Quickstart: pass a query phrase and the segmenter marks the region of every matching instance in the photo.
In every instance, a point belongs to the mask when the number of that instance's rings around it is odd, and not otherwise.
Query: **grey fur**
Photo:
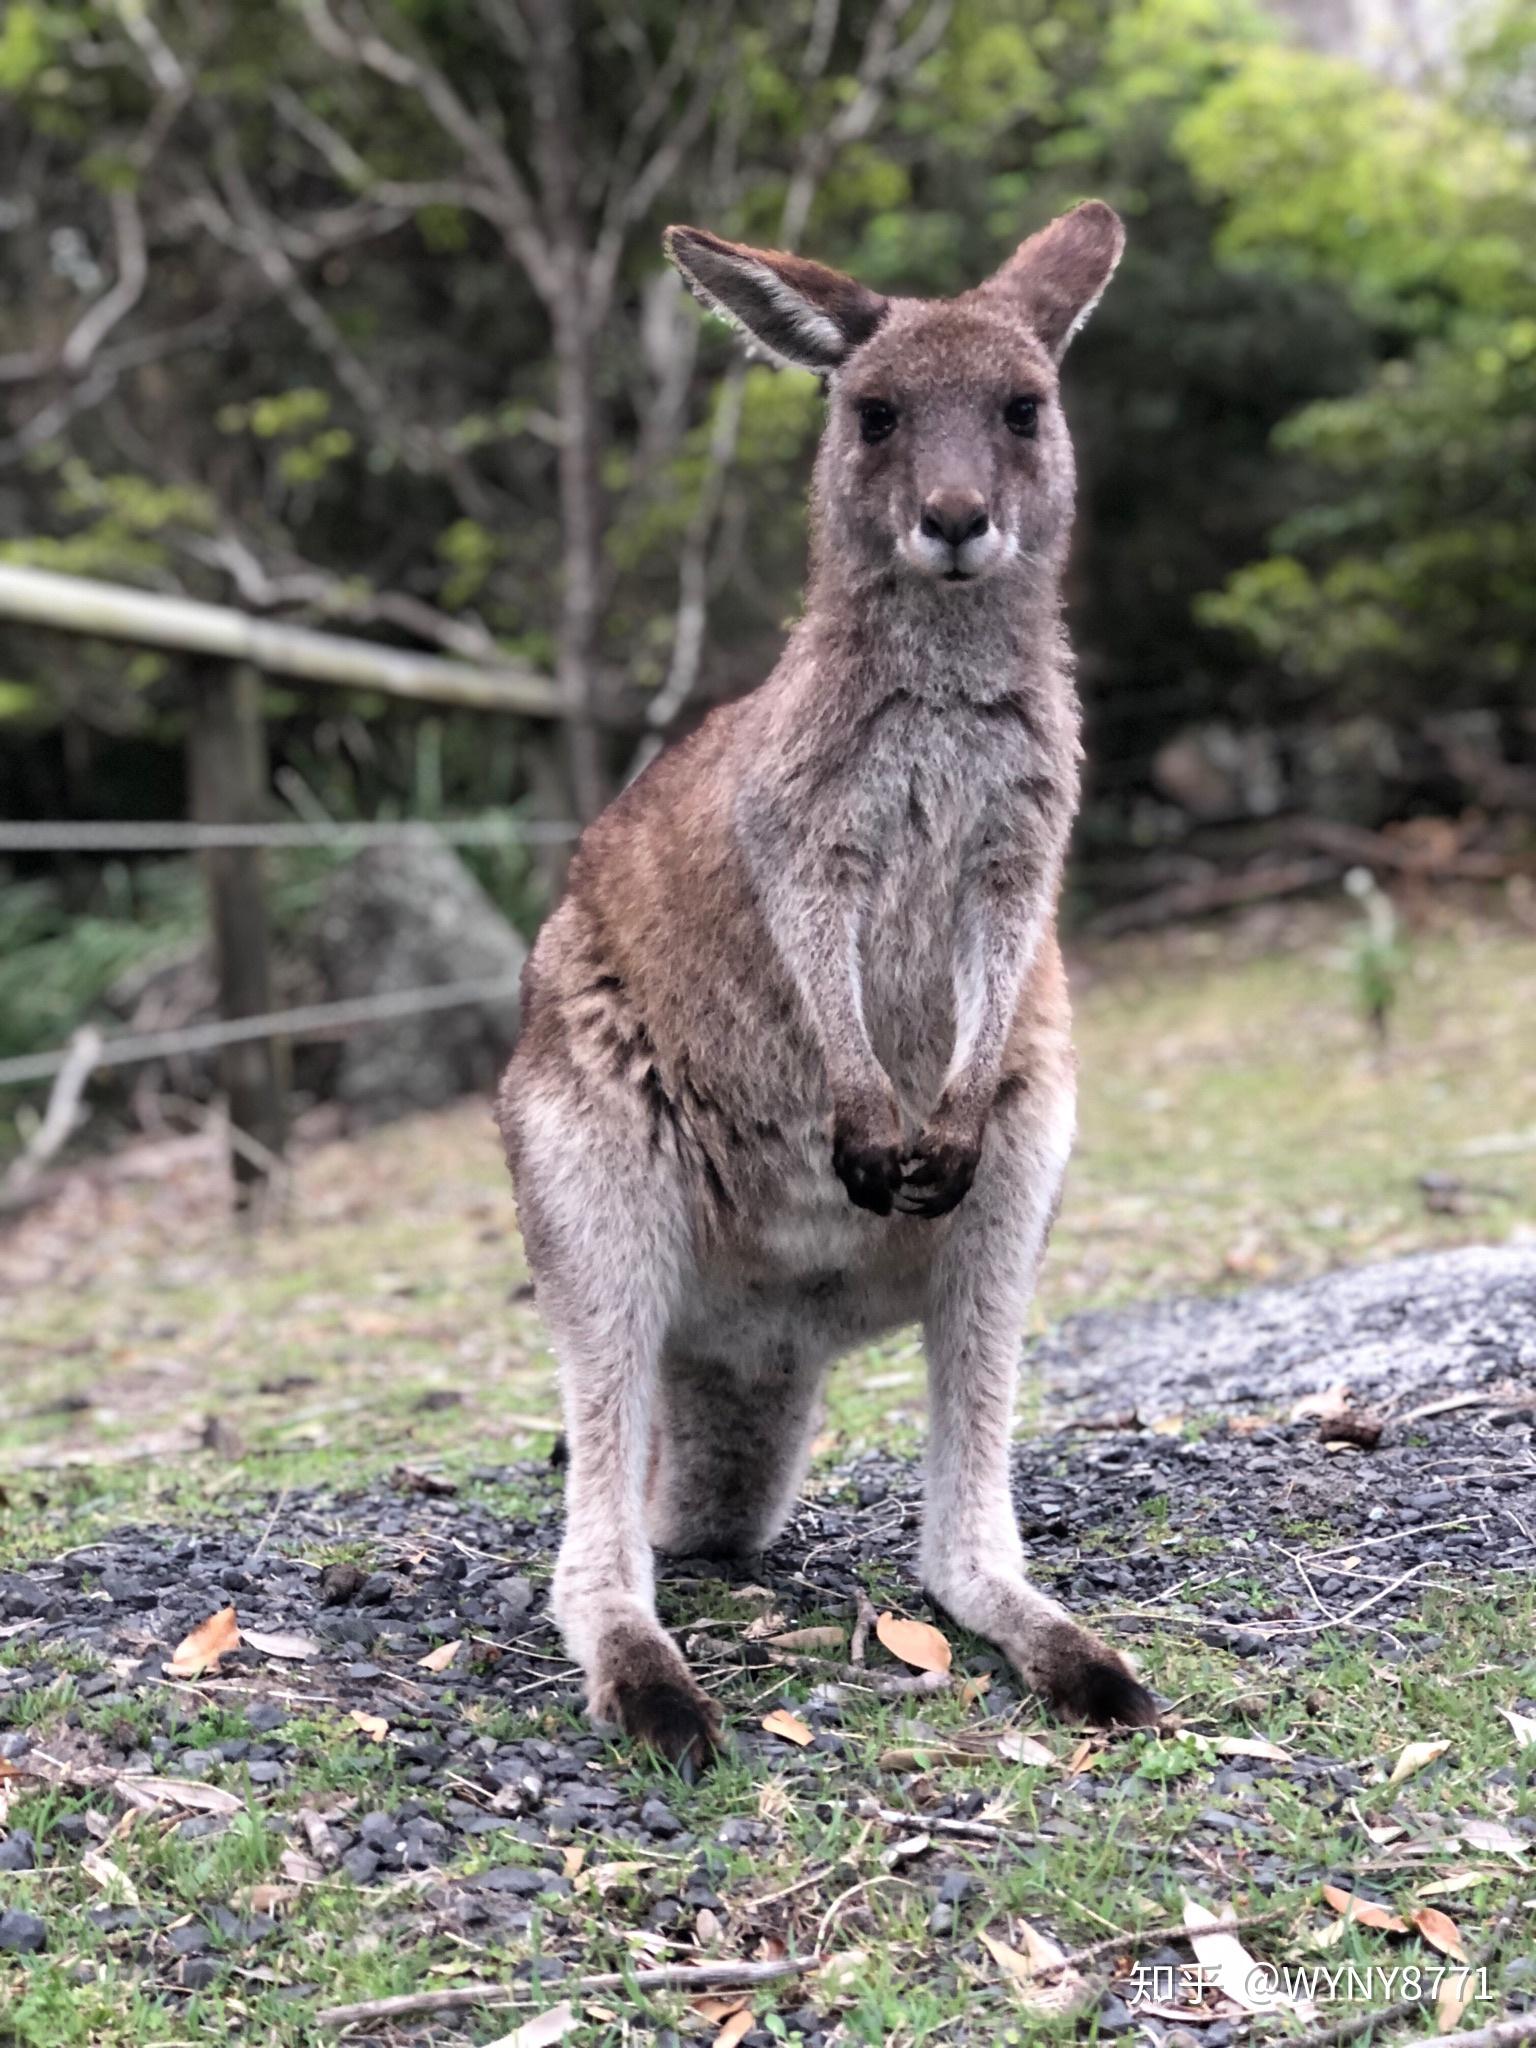
[[[1036,236],[986,285],[954,302],[879,301],[819,266],[672,230],[674,260],[707,245],[706,295],[787,352],[806,334],[830,373],[828,423],[816,464],[807,608],[770,680],[663,756],[583,835],[564,900],[540,935],[525,979],[525,1029],[498,1104],[530,1260],[560,1363],[572,1464],[555,1606],[597,1714],[691,1766],[713,1747],[716,1716],[653,1614],[651,1547],[752,1552],[782,1525],[803,1467],[824,1373],[836,1354],[911,1319],[925,1323],[932,1400],[924,1581],[954,1618],[998,1640],[1027,1680],[1077,1717],[1144,1722],[1154,1708],[1122,1659],[1028,1584],[1007,1487],[1014,1376],[1027,1307],[1072,1138],[1075,1069],[1054,912],[1078,786],[1078,711],[1058,602],[1073,496],[1072,450],[1057,398],[1055,361],[1119,255],[1119,222],[1093,203]],[[1036,402],[1032,432],[1015,431],[1021,395]],[[870,439],[880,406],[898,415],[893,432]]]

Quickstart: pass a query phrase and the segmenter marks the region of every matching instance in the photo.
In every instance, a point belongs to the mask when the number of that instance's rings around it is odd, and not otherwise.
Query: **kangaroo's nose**
[[[920,528],[923,535],[944,541],[955,548],[987,531],[990,523],[988,510],[980,492],[966,488],[942,488],[929,494],[922,508]]]

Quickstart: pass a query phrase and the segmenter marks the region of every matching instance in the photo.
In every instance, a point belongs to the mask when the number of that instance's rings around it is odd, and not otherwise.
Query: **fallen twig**
[[[700,1991],[743,1988],[808,1974],[821,1966],[823,1958],[815,1952],[803,1958],[769,1962],[744,1962],[696,1965],[662,1965],[621,1973],[602,1973],[560,1981],[559,1990],[569,1997],[619,1992],[626,1989]],[[517,1996],[504,1984],[476,1982],[440,1990],[406,1993],[323,2010],[316,2016],[319,2024],[336,2027],[443,2012],[529,2005],[527,1995]]]
[[[1059,1963],[1039,1966],[1033,1974],[1046,1977],[1077,1969],[1117,1950],[1142,1948],[1152,1943],[1188,1941],[1192,1929],[1181,1922],[1157,1925],[1102,1937],[1064,1956]],[[1291,1909],[1276,1908],[1221,1920],[1211,1931],[1225,1933],[1246,1931],[1290,1917]]]
[[[1044,1838],[986,1822],[877,1807],[873,1809],[876,1818],[888,1824],[939,1834],[981,1841],[1029,1846],[1035,1845]]]
[[[1514,2015],[1472,2031],[1434,2035],[1420,2043],[1420,2048],[1516,2048],[1516,2044],[1536,2040],[1536,2011]]]
[[[856,1590],[856,1619],[850,1643],[849,1660],[852,1665],[860,1666],[864,1665],[869,1633],[878,1621],[877,1612],[863,1588],[859,1586]]]
[[[777,1666],[814,1672],[825,1682],[858,1685],[883,1697],[927,1696],[949,1691],[953,1682],[951,1673],[935,1671],[905,1673],[874,1671],[865,1666],[852,1664],[834,1665],[812,1655],[771,1651],[772,1662]]]

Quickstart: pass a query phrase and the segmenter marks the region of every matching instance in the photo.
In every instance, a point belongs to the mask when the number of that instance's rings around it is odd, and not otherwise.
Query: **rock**
[[[531,1582],[526,1577],[514,1576],[497,1581],[488,1588],[489,1594],[499,1602],[507,1619],[518,1619],[527,1613],[532,1604],[534,1592]]]
[[[341,1868],[354,1882],[361,1885],[372,1881],[379,1869],[379,1858],[373,1849],[360,1844],[347,1851],[341,1858]]]
[[[333,877],[312,931],[316,962],[331,997],[341,999],[462,981],[506,982],[515,986],[527,954],[525,944],[451,849],[429,840],[404,846],[368,848]],[[468,1093],[490,1093],[510,1053],[518,1019],[518,996],[510,991],[490,1002],[400,1020],[387,1031],[357,1033],[343,1047],[333,1093],[369,1123],[436,1106]]]
[[[370,1812],[359,1822],[359,1834],[364,1844],[375,1850],[393,1850],[402,1839],[402,1830],[399,1824],[391,1815],[380,1812]]]
[[[663,1839],[670,1838],[682,1832],[682,1824],[661,1799],[652,1797],[644,1802],[640,1811],[640,1823],[651,1836]]]
[[[29,1954],[42,1952],[47,1946],[47,1924],[40,1916],[18,1909],[0,1912],[0,1953]]]
[[[0,1845],[0,1871],[15,1872],[31,1870],[36,1867],[35,1846],[33,1837],[28,1830],[17,1828]]]

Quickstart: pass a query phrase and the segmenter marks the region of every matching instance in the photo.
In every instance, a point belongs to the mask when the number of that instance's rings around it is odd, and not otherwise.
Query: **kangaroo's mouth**
[[[942,580],[951,583],[962,583],[977,579],[975,573],[966,571],[957,566],[943,572]]]

